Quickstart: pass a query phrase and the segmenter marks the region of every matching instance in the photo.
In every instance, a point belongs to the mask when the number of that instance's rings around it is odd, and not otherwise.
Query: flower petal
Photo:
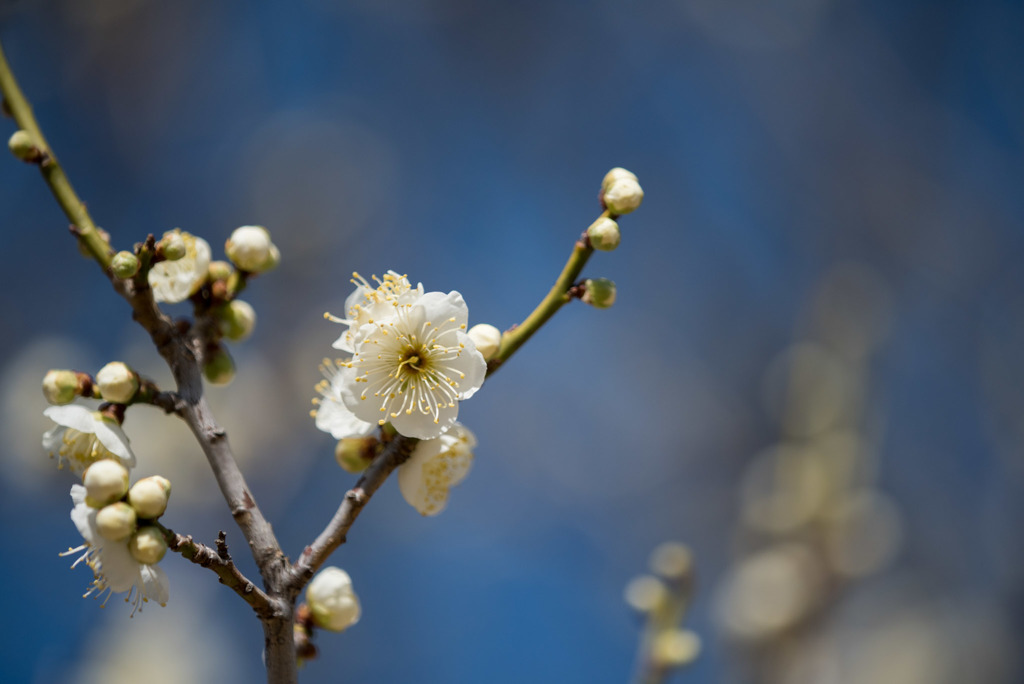
[[[136,458],[128,444],[128,439],[121,427],[111,422],[101,419],[96,421],[95,434],[100,443],[121,460],[122,465],[129,469],[136,467]]]
[[[458,415],[458,403],[453,407],[443,405],[439,407],[437,420],[429,413],[425,414],[415,410],[410,413],[403,412],[394,418],[389,417],[392,425],[401,435],[422,439],[432,439],[438,437],[454,424]]]
[[[332,435],[336,439],[366,436],[376,428],[376,424],[367,422],[358,418],[339,398],[331,397],[325,397],[321,402],[317,410],[315,422],[317,428]]]
[[[166,574],[158,565],[140,565],[140,574],[142,582],[142,589],[144,596],[159,603],[162,607],[167,604],[169,597],[169,582]]]
[[[43,413],[57,424],[83,432],[91,434],[95,432],[97,420],[92,411],[83,406],[75,404],[48,407]]]

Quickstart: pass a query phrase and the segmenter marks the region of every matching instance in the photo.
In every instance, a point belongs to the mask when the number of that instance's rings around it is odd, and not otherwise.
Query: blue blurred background
[[[600,179],[612,165],[635,171],[647,194],[642,209],[622,220],[622,247],[594,256],[585,274],[616,279],[620,298],[610,311],[567,306],[459,414],[480,440],[474,470],[441,516],[422,519],[387,482],[331,561],[351,573],[365,613],[344,635],[318,634],[321,656],[302,672],[306,682],[626,682],[641,624],[621,596],[658,542],[678,538],[693,550],[699,584],[687,625],[702,637],[704,652],[677,681],[902,684],[1020,682],[1024,621],[1024,267],[1024,6],[1007,0],[952,1],[736,0],[613,1],[323,0],[272,3],[129,0],[0,1],[0,40],[76,190],[119,249],[175,226],[205,237],[218,257],[233,227],[267,225],[284,258],[244,294],[261,316],[253,339],[232,348],[240,369],[234,385],[210,393],[260,502],[292,557],[321,530],[354,477],[336,468],[331,437],[315,430],[307,414],[319,363],[340,331],[320,315],[342,310],[351,272],[400,271],[430,290],[461,291],[472,319],[505,328],[523,318],[550,286],[579,233],[597,216]],[[0,337],[2,581],[10,601],[2,625],[5,682],[259,681],[262,632],[247,607],[204,570],[168,556],[172,601],[129,619],[127,606],[79,599],[91,577],[55,554],[80,542],[68,517],[70,477],[44,458],[41,377],[52,366],[91,371],[119,358],[167,384],[167,372],[93,263],[78,256],[62,215],[35,170],[9,157],[0,163],[0,223],[5,249]],[[186,429],[140,406],[125,423],[140,461],[138,475],[166,474],[175,485],[166,525],[210,543],[222,528],[246,572],[253,565]]]

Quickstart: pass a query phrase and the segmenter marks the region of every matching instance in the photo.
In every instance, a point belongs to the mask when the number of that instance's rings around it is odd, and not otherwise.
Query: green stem
[[[22,92],[11,70],[0,44],[0,91],[18,126],[29,134],[42,156],[38,164],[45,181],[69,220],[74,225],[77,238],[95,260],[107,270],[111,264],[111,247],[98,230],[83,204],[72,187],[57,159],[38,126],[30,104]]]
[[[572,252],[556,282],[546,296],[521,324],[505,332],[502,336],[500,348],[488,363],[488,375],[493,373],[566,303],[571,300],[570,289],[575,283],[594,250],[584,236],[576,242]],[[606,210],[602,216],[610,215]]]

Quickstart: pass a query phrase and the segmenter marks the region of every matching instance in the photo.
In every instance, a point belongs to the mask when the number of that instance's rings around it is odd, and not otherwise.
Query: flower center
[[[407,346],[400,356],[398,365],[400,374],[402,375],[404,380],[408,380],[427,371],[429,357],[425,348],[421,346]]]

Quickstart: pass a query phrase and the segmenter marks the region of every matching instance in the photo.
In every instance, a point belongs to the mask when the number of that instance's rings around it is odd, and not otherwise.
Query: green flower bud
[[[608,279],[602,278],[595,279],[587,279],[584,284],[585,289],[581,299],[584,302],[599,309],[603,309],[608,308],[614,304],[616,297],[616,287],[614,282]]]
[[[16,158],[26,162],[35,162],[39,160],[41,156],[40,150],[34,143],[30,134],[24,130],[17,130],[10,138],[8,142],[9,149]]]
[[[621,237],[618,224],[612,219],[605,217],[601,217],[594,222],[587,230],[587,234],[591,244],[596,250],[603,251],[611,251],[618,247]]]
[[[111,266],[113,274],[120,279],[126,279],[134,277],[138,272],[140,266],[138,258],[132,253],[127,251],[120,251],[112,257]]]
[[[125,404],[129,403],[135,395],[139,388],[139,380],[135,373],[122,362],[110,362],[96,374],[96,384],[103,398],[109,402]]]
[[[117,461],[112,459],[102,459],[90,465],[86,470],[83,476],[83,484],[86,489],[85,503],[94,508],[102,508],[119,500],[128,492],[129,478],[129,471]]]
[[[226,280],[230,277],[234,270],[228,262],[220,260],[210,262],[208,270],[210,280]]]
[[[279,265],[281,257],[280,252],[277,246],[272,244],[269,251],[266,259],[262,265],[261,271],[266,272],[274,269]]]
[[[79,395],[80,384],[78,374],[70,370],[50,370],[45,374],[42,386],[44,395],[48,403],[55,405],[63,405],[71,402]]]
[[[154,520],[158,518],[165,512],[171,490],[170,482],[162,476],[151,476],[138,481],[128,491],[128,502],[135,510],[140,518],[148,520]]]
[[[231,382],[235,373],[235,366],[231,357],[227,351],[223,348],[219,348],[207,359],[203,369],[203,374],[210,383],[216,385],[225,385]]]
[[[256,315],[252,306],[243,300],[233,300],[218,311],[221,330],[224,336],[231,340],[238,341],[245,339],[252,333],[256,320]]]
[[[181,259],[187,255],[188,249],[185,240],[179,232],[169,231],[164,236],[157,244],[157,249],[163,256],[166,261],[176,261]]]
[[[95,520],[98,533],[105,539],[116,542],[126,539],[131,535],[135,528],[136,522],[136,511],[126,503],[119,501],[101,509],[97,512]]]
[[[138,530],[129,543],[129,550],[133,558],[140,563],[148,565],[153,565],[159,562],[164,556],[168,548],[167,543],[161,531],[156,526],[145,526]]]
[[[335,457],[341,468],[350,473],[359,473],[366,469],[374,457],[377,440],[373,436],[364,438],[346,438],[338,441],[335,448]]]

